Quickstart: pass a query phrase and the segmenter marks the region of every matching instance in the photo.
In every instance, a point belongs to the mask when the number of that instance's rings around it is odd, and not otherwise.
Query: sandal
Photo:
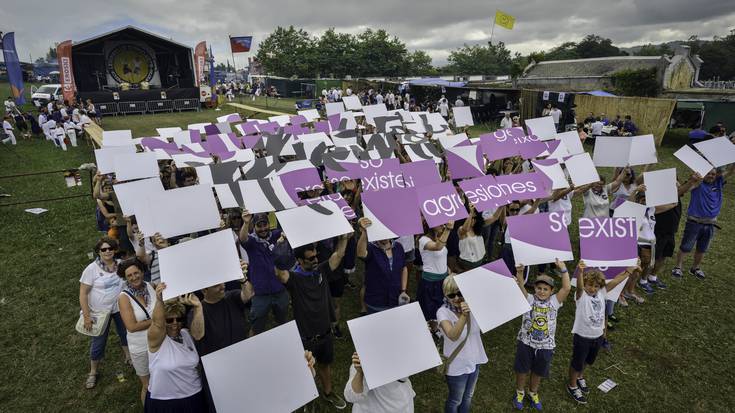
[[[97,374],[88,374],[85,384],[85,388],[88,389],[93,389],[96,385],[97,378]]]

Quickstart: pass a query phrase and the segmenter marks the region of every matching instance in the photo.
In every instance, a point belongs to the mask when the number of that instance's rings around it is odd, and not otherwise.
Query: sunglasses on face
[[[115,251],[115,248],[109,247],[102,247],[104,248],[100,248],[99,251],[102,252]]]
[[[183,323],[184,319],[181,317],[174,317],[170,318],[166,318],[166,323],[168,324],[179,323]]]
[[[459,298],[463,298],[463,296],[461,292],[455,292],[457,293],[453,293],[447,294],[447,298],[452,299],[459,297]]]

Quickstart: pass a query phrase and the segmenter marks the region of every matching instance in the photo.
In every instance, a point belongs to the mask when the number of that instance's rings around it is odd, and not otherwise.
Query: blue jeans
[[[449,393],[445,405],[445,413],[466,413],[470,411],[472,399],[475,387],[479,374],[479,365],[476,365],[474,372],[457,376],[445,376],[448,385]]]
[[[92,337],[90,348],[90,357],[92,361],[99,361],[104,357],[110,326],[114,322],[116,331],[120,339],[121,346],[126,347],[127,345],[127,338],[126,340],[127,331],[121,316],[119,312],[110,315],[110,320],[100,336]]]
[[[252,297],[249,319],[254,333],[258,334],[265,331],[266,324],[270,310],[272,309],[277,325],[287,322],[289,299],[288,293],[285,289],[279,292],[271,294],[256,295]]]

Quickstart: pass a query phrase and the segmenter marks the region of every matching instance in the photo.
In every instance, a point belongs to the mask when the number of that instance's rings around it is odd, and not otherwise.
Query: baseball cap
[[[268,215],[267,213],[258,213],[253,215],[253,222],[254,224],[258,224],[260,222],[269,222]]]
[[[542,282],[547,284],[553,288],[555,283],[552,277],[549,276],[544,274],[539,274],[536,278],[534,282],[534,285],[540,282]]]

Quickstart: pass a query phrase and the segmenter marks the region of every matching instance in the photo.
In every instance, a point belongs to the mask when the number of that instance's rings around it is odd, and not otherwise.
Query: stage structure
[[[94,101],[98,111],[108,115],[115,114],[148,113],[199,109],[199,89],[196,83],[191,48],[187,46],[132,26],[128,26],[86,40],[72,43],[70,60],[78,98],[82,100],[90,98]]]

